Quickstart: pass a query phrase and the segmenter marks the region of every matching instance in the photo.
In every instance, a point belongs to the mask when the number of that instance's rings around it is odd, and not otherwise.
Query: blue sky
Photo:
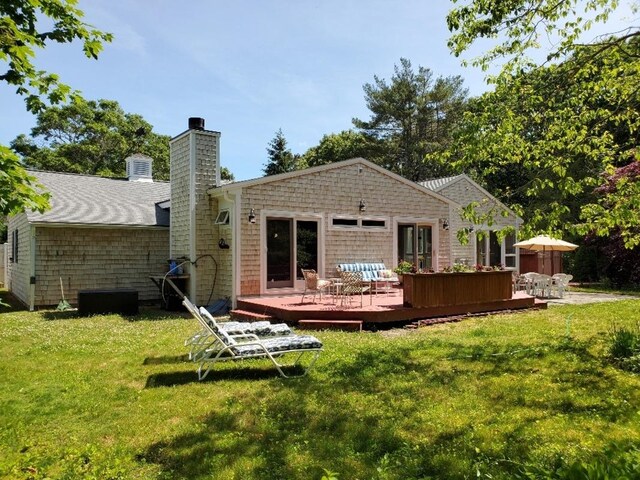
[[[220,1],[194,0],[190,2],[162,0],[79,0],[88,23],[115,35],[114,41],[106,46],[98,61],[85,59],[79,45],[52,46],[37,53],[37,67],[58,73],[63,81],[82,92],[86,99],[116,99],[127,112],[140,114],[153,125],[156,132],[173,136],[185,130],[189,116],[205,117],[207,129],[221,131],[221,163],[232,171],[238,180],[259,177],[267,160],[266,146],[281,127],[293,153],[300,153],[317,144],[323,135],[351,128],[352,117],[368,118],[362,86],[373,81],[373,75],[388,79],[402,56],[414,64],[430,68],[436,76],[461,75],[472,96],[487,90],[483,72],[472,68],[463,68],[447,49],[446,15],[452,3],[442,0],[318,0]],[[0,143],[7,144],[20,133],[28,134],[35,123],[34,117],[25,110],[23,100],[1,84]],[[625,7],[619,17],[622,24],[629,21],[629,8]]]

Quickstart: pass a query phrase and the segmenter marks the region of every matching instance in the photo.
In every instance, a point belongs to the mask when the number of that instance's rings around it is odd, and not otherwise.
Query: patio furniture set
[[[316,271],[311,269],[302,271],[305,283],[301,304],[309,293],[313,292],[312,303],[318,293],[321,303],[323,293],[330,295],[334,304],[338,304],[343,307],[349,305],[356,296],[360,295],[360,308],[364,306],[364,294],[369,292],[370,306],[372,302],[372,295],[381,292],[388,294],[392,291],[393,284],[398,282],[399,280],[393,271],[386,268],[384,263],[347,263],[338,265],[337,272],[339,276],[322,280]]]
[[[564,294],[569,288],[569,283],[574,277],[569,274],[559,273],[551,276],[534,272],[529,272],[519,275],[514,275],[513,284],[513,288],[514,292],[520,291],[524,291],[528,294],[536,297],[549,298],[553,296],[560,298],[564,298]]]

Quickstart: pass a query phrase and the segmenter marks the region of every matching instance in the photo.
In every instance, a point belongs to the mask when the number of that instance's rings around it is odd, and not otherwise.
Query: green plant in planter
[[[393,269],[395,273],[400,275],[408,273],[412,273],[414,271],[414,267],[413,264],[407,261],[403,261],[399,262],[398,266]]]
[[[461,263],[454,263],[452,270],[454,272],[472,272],[473,268],[465,264]]]

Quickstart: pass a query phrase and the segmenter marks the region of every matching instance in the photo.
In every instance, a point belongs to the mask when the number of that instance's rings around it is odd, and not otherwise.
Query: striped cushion
[[[387,269],[384,263],[343,263],[338,265],[338,269],[343,272],[363,272],[363,279],[367,281],[376,280],[383,278],[378,275],[379,272]]]
[[[224,330],[218,326],[217,322],[213,320],[208,320],[207,322],[211,329],[220,339],[224,344],[228,346],[235,345],[236,341]]]
[[[220,323],[218,324],[224,331],[230,335],[253,334],[262,337],[289,335],[292,333],[290,327],[284,323],[276,324],[272,324],[268,321],[246,322],[229,321],[229,322]]]
[[[296,350],[315,349],[322,348],[322,343],[315,337],[308,335],[295,335],[291,336],[286,336],[264,340],[260,341],[270,353],[276,353],[285,351]],[[243,356],[247,356],[259,354],[263,354],[265,350],[257,345],[237,345],[230,348],[236,355]]]

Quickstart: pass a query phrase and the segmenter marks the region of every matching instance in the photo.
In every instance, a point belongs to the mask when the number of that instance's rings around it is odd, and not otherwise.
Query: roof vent
[[[151,157],[141,154],[135,154],[125,158],[126,166],[126,173],[129,181],[133,181],[152,182],[152,166],[153,160]]]
[[[190,117],[188,120],[188,125],[189,129],[198,130],[204,130],[205,126],[205,122],[204,118],[196,117]]]

